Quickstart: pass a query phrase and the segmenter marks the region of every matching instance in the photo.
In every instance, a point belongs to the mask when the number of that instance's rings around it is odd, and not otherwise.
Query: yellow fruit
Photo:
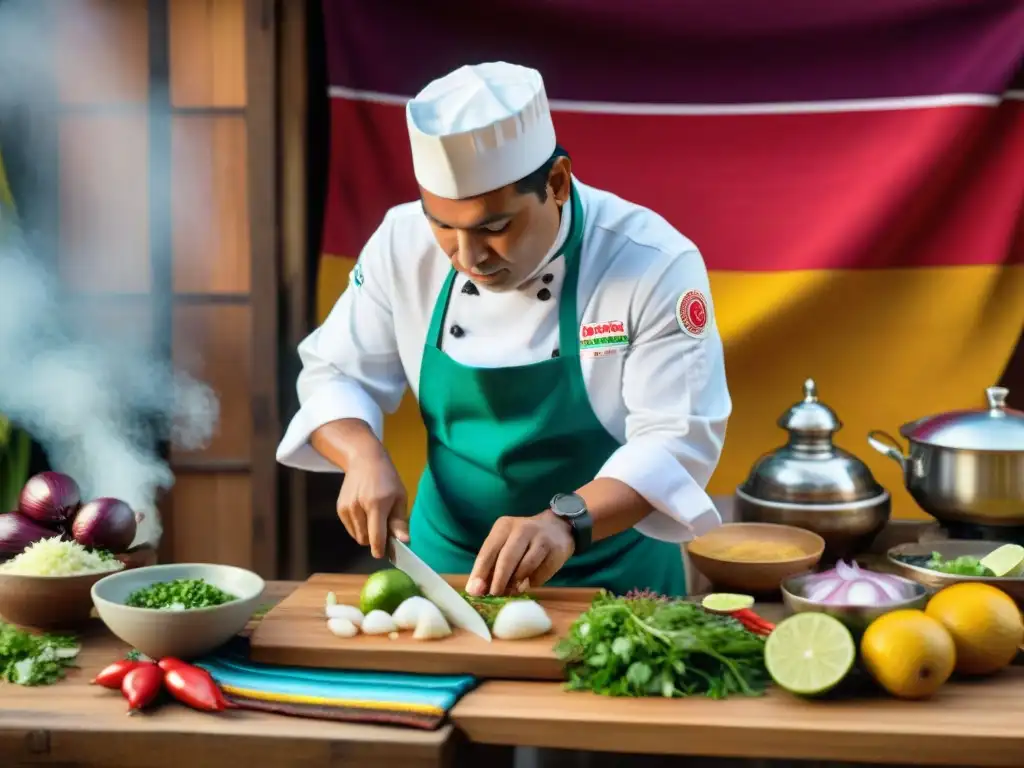
[[[1012,663],[1024,639],[1024,624],[1020,611],[1014,601],[1002,591],[988,584],[966,582],[947,587],[931,598],[926,607],[925,612],[944,626],[955,641],[957,659],[956,672],[967,675],[988,675]]]
[[[946,682],[953,672],[956,658],[956,649],[952,638],[942,625],[919,610],[897,610],[881,616],[868,627],[861,640],[861,655],[864,666],[879,684],[892,695],[907,699],[919,699],[931,696]]]

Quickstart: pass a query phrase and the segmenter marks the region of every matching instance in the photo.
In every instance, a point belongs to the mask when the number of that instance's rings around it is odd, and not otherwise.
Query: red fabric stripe
[[[700,245],[710,269],[749,271],[972,265],[1024,262],[1024,244],[1014,241],[1024,199],[1024,104],[1010,101],[998,109],[969,107],[838,113],[724,116],[638,116],[560,112],[555,117],[560,142],[571,153],[579,179],[654,209]],[[324,251],[356,255],[389,206],[417,198],[402,108],[336,98],[332,100],[333,146]]]

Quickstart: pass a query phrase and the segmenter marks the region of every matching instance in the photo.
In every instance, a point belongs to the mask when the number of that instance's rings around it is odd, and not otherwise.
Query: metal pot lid
[[[1024,451],[1024,412],[1007,407],[1006,400],[1009,393],[1008,388],[994,386],[986,389],[988,408],[955,411],[922,418],[904,425],[899,431],[905,439],[933,446],[953,449],[987,451]]]
[[[804,399],[790,407],[778,420],[778,425],[792,434],[810,437],[829,437],[843,427],[842,423],[832,409],[818,400],[816,384],[813,379],[808,379],[803,383]]]
[[[811,378],[804,382],[804,399],[790,407],[778,420],[778,425],[790,433],[787,444],[761,457],[754,465],[747,479],[740,487],[743,494],[760,500],[801,504],[830,505],[861,501],[881,496],[886,492],[876,481],[866,464],[855,456],[835,446],[832,439],[833,434],[842,428],[842,423],[832,409],[818,399],[816,384]]]

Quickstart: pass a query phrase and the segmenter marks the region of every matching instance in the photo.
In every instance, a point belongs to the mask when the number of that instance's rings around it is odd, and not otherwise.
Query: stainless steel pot
[[[790,434],[787,444],[761,457],[754,465],[747,479],[737,490],[735,496],[738,518],[743,521],[773,523],[801,527],[819,534],[826,542],[826,560],[851,556],[865,550],[890,518],[891,499],[888,492],[878,484],[867,466],[855,456],[834,445],[833,436],[843,426],[832,409],[818,399],[815,381],[808,379],[804,385],[804,399],[789,408],[777,423]]]
[[[886,432],[876,430],[869,433],[868,442],[874,449],[898,462],[902,467],[906,488],[922,509],[942,523],[966,523],[979,525],[1024,526],[1024,412],[1006,407],[1008,389],[1001,387],[989,387],[986,391],[988,408],[956,411],[927,417],[902,425],[899,432],[909,443],[909,451],[905,455],[899,442]]]

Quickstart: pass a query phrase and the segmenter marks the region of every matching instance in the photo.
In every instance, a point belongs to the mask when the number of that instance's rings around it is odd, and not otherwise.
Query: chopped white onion
[[[849,564],[840,560],[833,569],[814,575],[807,580],[803,596],[809,601],[834,606],[848,605],[853,606],[880,606],[900,601],[906,597],[906,592],[902,582],[893,576],[863,569],[855,562]]]

